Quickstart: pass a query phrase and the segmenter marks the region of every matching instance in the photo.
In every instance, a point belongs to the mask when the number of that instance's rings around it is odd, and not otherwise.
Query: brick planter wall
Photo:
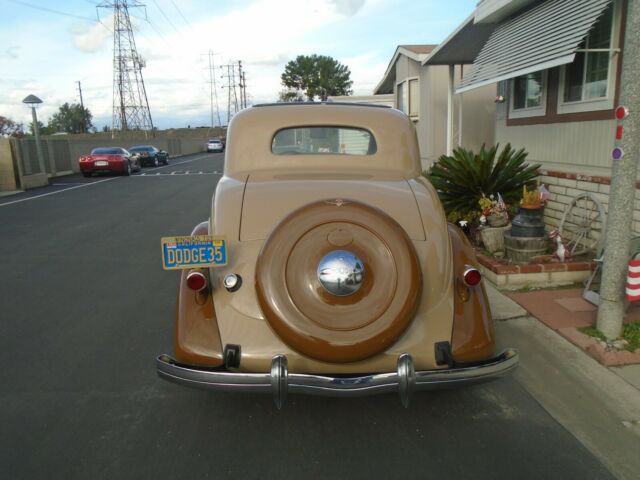
[[[509,290],[518,289],[524,287],[547,287],[564,285],[583,282],[589,277],[596,264],[591,261],[570,262],[536,263],[517,265],[504,263],[498,260],[476,252],[476,256],[480,265],[480,269],[484,277],[500,289]]]

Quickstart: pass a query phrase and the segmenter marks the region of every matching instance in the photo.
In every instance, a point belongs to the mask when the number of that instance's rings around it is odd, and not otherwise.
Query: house
[[[627,0],[481,0],[473,13],[426,59],[425,65],[450,67],[471,61],[455,91],[465,97],[475,90],[492,86],[499,101],[494,121],[496,142],[526,148],[530,161],[541,163],[543,167],[541,180],[551,190],[551,199],[545,210],[545,222],[550,227],[557,227],[575,196],[586,193],[606,210],[609,199],[610,177],[616,126],[613,109],[618,106]],[[640,235],[640,209],[636,209],[633,222],[634,232]],[[601,222],[594,222],[594,229],[602,228]],[[636,193],[636,208],[640,203],[640,195]]]
[[[394,108],[394,98],[392,94],[387,94],[385,95],[351,95],[329,96],[327,100],[332,102],[349,103],[364,103],[374,105],[385,106]]]
[[[427,169],[431,165],[443,154],[450,154],[455,146],[462,146],[477,151],[484,143],[488,144],[493,143],[495,107],[494,103],[495,87],[480,88],[465,96],[463,110],[460,96],[453,97],[453,88],[459,84],[464,69],[463,65],[452,66],[429,65],[425,63],[433,52],[437,49],[437,45],[398,45],[382,79],[374,89],[374,95],[393,94],[393,106],[407,114],[415,122],[423,168]]]

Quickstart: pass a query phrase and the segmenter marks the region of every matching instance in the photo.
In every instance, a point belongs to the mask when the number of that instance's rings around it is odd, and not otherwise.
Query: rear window
[[[91,151],[91,154],[122,154],[122,150],[119,148],[96,148]]]
[[[151,147],[146,147],[142,146],[144,147],[133,147],[129,149],[129,152],[153,152],[155,148]]]
[[[316,126],[312,127],[298,127],[279,130],[275,135],[272,142],[272,153],[279,155],[337,154],[348,155],[374,155],[378,149],[374,136],[368,131],[363,129],[350,127]]]

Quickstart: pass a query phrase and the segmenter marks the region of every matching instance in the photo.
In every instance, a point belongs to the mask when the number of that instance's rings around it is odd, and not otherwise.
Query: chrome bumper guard
[[[412,358],[409,354],[403,354],[398,357],[397,372],[357,376],[330,376],[294,373],[288,373],[287,359],[283,354],[273,357],[270,373],[247,373],[182,365],[167,355],[160,355],[156,360],[157,373],[163,379],[183,385],[217,391],[238,391],[262,393],[272,393],[277,407],[281,408],[284,403],[287,393],[298,393],[325,396],[348,397],[370,395],[398,391],[403,405],[407,408],[412,391],[430,390],[484,382],[506,375],[518,365],[518,352],[513,349],[507,349],[495,357],[481,362],[456,366],[454,368],[419,371],[415,371]]]

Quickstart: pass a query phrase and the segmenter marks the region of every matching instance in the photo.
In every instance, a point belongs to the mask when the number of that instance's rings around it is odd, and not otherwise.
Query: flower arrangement
[[[528,190],[526,184],[523,187],[523,195],[520,204],[522,208],[533,209],[538,209],[542,207],[541,198],[541,194],[537,187],[532,190]]]
[[[489,223],[489,226],[496,227],[505,226],[508,222],[509,218],[507,205],[502,198],[499,192],[496,199],[492,193],[488,198],[483,194],[478,202],[481,209],[480,223],[483,224]]]

